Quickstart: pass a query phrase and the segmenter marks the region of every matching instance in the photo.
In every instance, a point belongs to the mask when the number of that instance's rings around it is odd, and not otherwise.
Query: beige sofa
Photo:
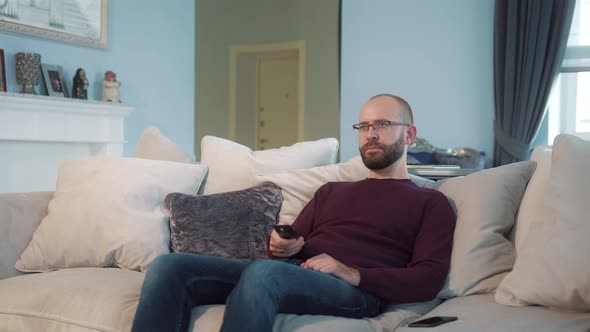
[[[33,233],[45,215],[53,193],[49,192],[0,194],[0,331],[129,331],[136,308],[144,273],[115,268],[69,268],[46,273],[24,274],[14,268],[15,263],[32,238]],[[537,306],[514,307],[495,303],[493,290],[480,294],[474,294],[423,303],[392,305],[381,315],[374,318],[357,320],[324,316],[301,316],[280,314],[275,324],[275,331],[422,331],[585,331],[590,331],[590,312],[576,312]],[[223,305],[197,307],[193,311],[191,331],[218,331],[223,313]],[[432,316],[457,316],[460,320],[431,329],[409,328],[408,323],[419,318]],[[531,185],[537,186],[548,173],[551,162],[546,149],[544,157],[536,150],[537,172],[543,170],[544,174],[535,174],[527,189],[524,200],[529,196]],[[514,227],[506,236],[514,243],[518,238],[518,227]],[[515,220],[520,223],[521,216]]]

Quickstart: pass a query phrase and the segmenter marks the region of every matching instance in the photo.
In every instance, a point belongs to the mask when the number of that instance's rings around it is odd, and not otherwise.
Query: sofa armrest
[[[19,257],[31,240],[34,232],[42,220],[47,214],[48,204],[53,195],[53,192],[33,192],[31,193],[8,193],[0,194],[0,279],[6,278],[22,274],[13,267]]]

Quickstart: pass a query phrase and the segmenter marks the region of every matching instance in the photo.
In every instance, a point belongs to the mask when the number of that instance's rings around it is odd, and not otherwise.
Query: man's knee
[[[271,288],[276,287],[280,287],[280,285],[288,279],[290,274],[296,266],[279,261],[265,259],[259,260],[252,263],[246,268],[242,275],[241,280],[249,284],[254,287],[259,286],[263,286]]]
[[[181,254],[172,253],[159,256],[156,258],[148,265],[147,269],[146,278],[157,279],[164,279],[175,276],[180,275],[182,270],[183,266],[186,266],[186,259],[185,255]]]

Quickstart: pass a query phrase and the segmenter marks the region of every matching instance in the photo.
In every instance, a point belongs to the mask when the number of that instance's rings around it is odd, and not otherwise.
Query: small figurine
[[[103,82],[103,88],[102,101],[115,102],[121,103],[119,91],[120,82],[116,80],[116,74],[110,70],[105,73],[105,76]]]
[[[86,77],[85,70],[81,68],[78,68],[73,79],[72,94],[72,98],[81,99],[87,99],[87,93],[89,82]]]

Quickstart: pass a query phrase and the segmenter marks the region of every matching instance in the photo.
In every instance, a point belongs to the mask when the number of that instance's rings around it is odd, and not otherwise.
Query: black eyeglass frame
[[[371,127],[373,127],[373,129],[377,131],[377,127],[374,126],[376,125],[382,125],[386,123],[388,124],[384,127],[383,126],[380,128],[384,129],[388,128],[394,125],[405,126],[411,126],[411,124],[409,123],[400,122],[385,120],[383,121],[379,121],[372,124],[360,123],[352,126],[353,130],[355,130],[359,132],[368,132]],[[361,129],[361,126],[365,126],[366,124],[366,129]]]

